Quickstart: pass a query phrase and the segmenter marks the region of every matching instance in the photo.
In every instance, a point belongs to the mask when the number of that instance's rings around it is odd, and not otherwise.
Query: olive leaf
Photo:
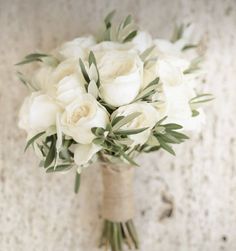
[[[106,27],[108,30],[111,26],[111,21],[114,16],[116,12],[117,11],[113,10],[109,13],[108,13],[104,20],[104,22],[106,26]]]
[[[23,60],[15,64],[18,65],[16,66],[26,64],[34,62],[43,62],[49,65],[54,66],[58,65],[59,61],[58,59],[53,56],[48,54],[38,53],[34,53],[27,55]]]
[[[82,60],[80,59],[79,58],[79,63],[81,70],[82,74],[84,78],[87,83],[88,85],[90,81],[90,80],[89,76],[87,72],[84,64]]]
[[[154,49],[155,47],[156,46],[152,46],[148,48],[143,52],[142,53],[140,56],[141,60],[144,62]]]
[[[63,164],[55,166],[51,166],[47,168],[46,173],[62,172],[65,171],[70,170],[72,168],[72,164],[70,163],[68,164]]]
[[[44,134],[45,134],[45,131],[41,132],[32,137],[27,143],[25,147],[24,151],[26,151],[30,145],[34,143],[35,139],[36,140]]]
[[[190,105],[205,103],[213,100],[214,98],[212,94],[206,93],[205,94],[201,94],[196,96],[189,101]]]
[[[132,114],[125,116],[127,117],[124,117],[117,122],[113,127],[113,131],[116,131],[117,130],[128,123],[133,120],[137,117],[141,115],[141,113],[139,112],[133,112],[135,113],[130,113]]]

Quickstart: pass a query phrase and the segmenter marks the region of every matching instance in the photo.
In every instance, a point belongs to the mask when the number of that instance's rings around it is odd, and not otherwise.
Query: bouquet
[[[195,49],[196,45],[189,42],[192,26],[188,25],[177,27],[170,41],[162,39],[153,39],[149,33],[138,29],[131,16],[126,17],[119,25],[113,23],[114,10],[104,20],[103,28],[97,36],[87,35],[65,43],[48,54],[38,52],[27,55],[18,65],[36,62],[37,66],[30,78],[18,71],[20,81],[28,87],[30,94],[25,99],[19,113],[19,127],[25,130],[27,134],[27,142],[25,150],[31,145],[40,159],[40,166],[44,168],[47,173],[75,171],[75,192],[78,193],[81,174],[85,168],[95,162],[99,162],[102,170],[104,187],[104,196],[103,207],[104,227],[101,238],[101,244],[114,251],[122,251],[124,242],[131,248],[138,248],[139,244],[136,230],[133,223],[134,211],[133,191],[132,186],[133,173],[137,164],[135,160],[137,155],[162,149],[174,155],[173,144],[178,144],[189,138],[183,133],[193,130],[199,130],[204,122],[205,118],[201,105],[213,98],[209,93],[198,94],[196,87],[200,68],[200,61]]]

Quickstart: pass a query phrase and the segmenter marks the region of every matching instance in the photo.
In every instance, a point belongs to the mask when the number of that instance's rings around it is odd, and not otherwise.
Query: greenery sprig
[[[102,41],[111,41],[123,43],[131,41],[137,34],[137,26],[134,22],[131,15],[128,15],[118,26],[113,24],[112,20],[115,14],[115,11],[111,11],[105,18],[104,21],[104,25],[105,27],[102,36],[99,40]]]
[[[24,57],[24,59],[16,64],[17,65],[22,65],[34,62],[42,62],[51,66],[55,66],[54,67],[58,65],[59,61],[57,58],[52,55],[41,53],[31,53]]]

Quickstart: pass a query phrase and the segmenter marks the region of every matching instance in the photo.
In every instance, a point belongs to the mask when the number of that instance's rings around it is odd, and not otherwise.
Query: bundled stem
[[[105,250],[111,249],[111,251],[123,251],[123,245],[126,244],[129,248],[130,249],[134,249],[132,248],[138,249],[139,245],[137,233],[132,219],[125,222],[114,222],[107,220],[104,221],[104,225],[100,243],[100,247],[105,246]]]
[[[118,251],[123,251],[123,247],[125,243],[130,249],[138,249],[139,245],[136,230],[132,219],[134,216],[134,209],[133,186],[133,177],[134,169],[132,166],[122,163],[113,163],[103,162],[102,168],[104,191],[103,209],[104,225],[103,230],[101,238],[100,246],[105,246],[105,250]]]

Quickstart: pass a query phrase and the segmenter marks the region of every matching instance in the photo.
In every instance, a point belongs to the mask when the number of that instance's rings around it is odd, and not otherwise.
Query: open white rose
[[[19,127],[23,129],[28,133],[28,137],[31,137],[40,132],[45,131],[51,126],[56,125],[56,116],[60,111],[60,110],[59,106],[55,103],[53,99],[46,95],[41,93],[42,92],[33,92],[30,96],[26,97],[26,98],[20,110],[19,117]]]
[[[77,142],[83,144],[90,144],[95,137],[93,133],[91,132],[91,128],[96,127],[101,127],[105,128],[109,120],[108,114],[106,110],[100,105],[92,95],[88,94],[83,94],[78,97],[71,103],[65,107],[65,110],[61,117],[61,124],[62,130],[66,135],[70,136]]]
[[[150,135],[151,130],[159,119],[161,119],[159,114],[157,110],[150,104],[145,102],[138,102],[136,103],[135,103],[120,107],[115,111],[116,116],[126,116],[132,113],[137,112],[141,113],[140,115],[121,128],[122,130],[147,128],[149,128],[144,131],[140,133],[129,135],[130,139],[132,139],[133,140],[135,145],[138,144],[144,144],[148,139]]]
[[[74,159],[75,163],[79,166],[86,165],[102,147],[91,143],[92,144],[79,144],[75,146],[74,155]]]
[[[141,87],[143,74],[143,64],[138,55],[131,51],[125,51],[109,50],[111,51],[97,52],[96,55],[97,63],[101,81],[100,92],[101,97],[109,104],[116,107],[128,104],[133,101],[139,92]]]
[[[90,36],[80,37],[75,39],[71,41],[65,43],[58,49],[58,53],[59,55],[62,59],[75,58],[82,58],[82,59],[86,58],[88,54],[90,49],[89,48],[94,45],[96,44],[95,38],[93,36],[89,35]]]

